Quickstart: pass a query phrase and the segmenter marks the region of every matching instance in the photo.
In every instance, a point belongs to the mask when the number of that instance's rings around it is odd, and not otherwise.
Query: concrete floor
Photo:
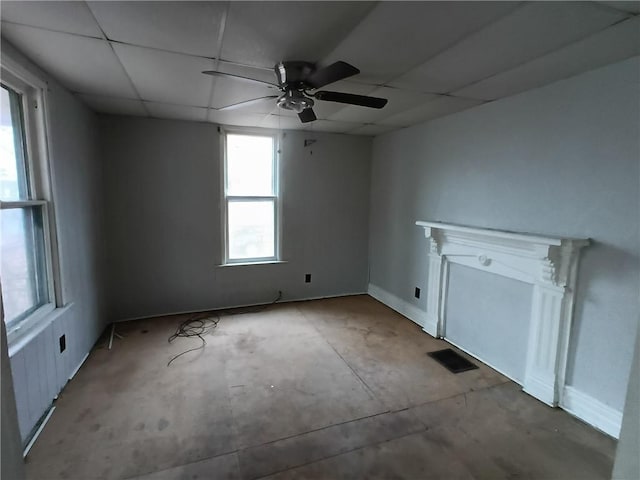
[[[168,345],[167,339],[185,315],[124,323],[118,329],[126,336],[109,351],[100,343],[57,401],[57,408],[26,460],[29,479],[75,478],[198,479],[380,478],[513,479],[518,478],[609,479],[616,442],[558,409],[551,409],[520,391],[519,387],[487,366],[454,376],[425,354],[449,345],[424,334],[416,325],[366,295],[275,305],[262,312],[222,317],[217,329],[207,336],[206,349],[182,356],[167,368],[167,361],[175,354],[199,344],[197,339],[179,339]]]

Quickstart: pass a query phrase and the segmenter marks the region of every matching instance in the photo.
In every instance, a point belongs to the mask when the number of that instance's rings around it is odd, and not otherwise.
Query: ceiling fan
[[[313,63],[301,61],[286,61],[278,63],[274,67],[277,83],[273,83],[247,77],[215,71],[207,71],[201,72],[208,75],[228,77],[243,81],[261,84],[280,90],[281,94],[265,96],[229,105],[219,110],[233,109],[262,101],[266,99],[277,99],[276,104],[283,109],[295,111],[303,124],[317,119],[313,110],[314,100],[334,102],[380,109],[386,105],[387,99],[331,91],[317,90],[327,85],[360,73],[357,68],[343,61],[339,61],[319,69]]]

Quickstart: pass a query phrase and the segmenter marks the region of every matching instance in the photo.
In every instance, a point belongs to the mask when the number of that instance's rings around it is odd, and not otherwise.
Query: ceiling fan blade
[[[255,83],[271,87],[280,88],[276,84],[268,82],[261,80],[251,78],[238,75],[221,72],[215,71],[204,71],[201,73],[208,75],[214,76],[229,77],[242,81],[246,82]]]
[[[302,123],[306,123],[311,122],[316,120],[317,118],[312,108],[308,108],[297,114],[299,117]]]
[[[353,66],[343,61],[338,61],[328,66],[314,71],[304,82],[313,88],[319,88],[324,86],[360,73],[360,70]]]
[[[240,102],[216,109],[220,111],[225,110],[231,110],[247,106],[261,102],[267,99],[275,99],[279,97],[278,95],[274,95],[270,96],[266,96]]]
[[[373,97],[338,92],[324,91],[319,91],[314,94],[315,99],[321,100],[355,105],[373,108],[381,109],[387,104],[388,100],[383,98]]]

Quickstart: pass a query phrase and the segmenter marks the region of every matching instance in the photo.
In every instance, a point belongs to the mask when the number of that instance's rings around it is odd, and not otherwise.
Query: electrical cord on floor
[[[207,334],[216,327],[220,319],[220,317],[215,313],[211,314],[202,314],[190,317],[179,325],[175,333],[168,338],[168,342],[171,343],[178,338],[187,338],[198,337],[201,342],[200,346],[184,351],[172,357],[167,364],[168,366],[175,360],[184,354],[202,349],[204,349],[206,342],[203,336]]]
[[[226,310],[219,312],[207,312],[194,315],[181,323],[173,334],[167,339],[170,344],[177,338],[191,338],[196,337],[200,339],[201,343],[199,346],[182,352],[172,357],[167,364],[167,368],[174,360],[187,353],[203,349],[207,344],[204,336],[216,328],[220,320],[220,313],[224,312],[228,315],[234,315],[250,313],[260,313],[281,300],[283,292],[279,291],[277,297],[270,303],[254,307],[239,308]]]

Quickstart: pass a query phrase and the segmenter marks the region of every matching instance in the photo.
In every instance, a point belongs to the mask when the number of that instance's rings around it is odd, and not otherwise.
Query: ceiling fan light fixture
[[[313,99],[305,96],[302,91],[290,90],[284,93],[277,101],[278,107],[288,110],[291,110],[300,113],[306,109],[313,107],[314,103]]]

